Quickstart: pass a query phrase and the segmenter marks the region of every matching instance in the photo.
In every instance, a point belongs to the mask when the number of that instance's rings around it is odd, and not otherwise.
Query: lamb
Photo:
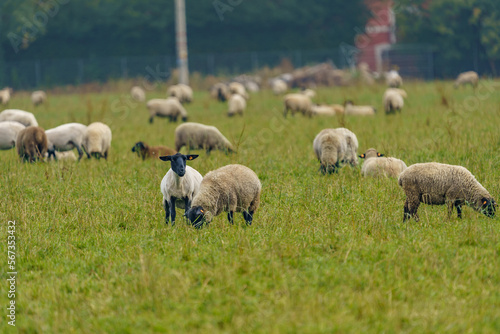
[[[249,97],[248,93],[247,93],[244,85],[238,82],[231,82],[228,86],[230,95],[231,94],[238,94],[248,100],[249,98]]]
[[[13,91],[11,88],[7,87],[1,90],[0,91],[0,103],[4,105],[7,105],[9,102]]]
[[[238,94],[234,94],[229,98],[228,105],[228,116],[232,116],[236,114],[243,115],[243,113],[246,108],[246,102],[245,98]]]
[[[179,85],[174,85],[169,87],[167,91],[167,95],[171,97],[176,97],[179,101],[181,103],[191,103],[193,98],[193,92],[192,88],[187,85],[183,84],[177,84]]]
[[[357,153],[358,145],[358,141],[356,135],[351,131],[345,128],[337,128],[333,129],[344,138],[346,143],[346,149],[344,157],[341,161],[344,163],[348,163],[355,168],[358,164],[358,157]]]
[[[313,105],[311,108],[311,114],[314,116],[335,116],[335,115],[344,113],[344,108],[342,105],[334,104],[332,105]]]
[[[465,85],[469,84],[473,86],[473,88],[476,88],[478,84],[479,77],[477,73],[473,71],[470,71],[466,72],[460,73],[456,80],[453,87],[457,88],[461,85]]]
[[[293,117],[296,112],[301,112],[303,115],[312,116],[311,108],[312,110],[312,104],[311,100],[308,96],[301,94],[293,93],[295,94],[288,94],[284,96],[284,117],[286,118],[289,109]]]
[[[136,86],[132,87],[130,92],[132,99],[133,99],[139,102],[144,102],[146,97],[145,95],[145,91],[140,87],[139,86]]]
[[[83,155],[82,145],[86,130],[88,126],[78,123],[68,123],[59,126],[55,128],[47,130],[46,133],[49,142],[48,151],[48,157],[54,157],[57,161],[57,156],[55,152],[58,151],[63,152],[72,150],[75,148],[77,149],[79,156],[78,160],[82,160],[81,159]]]
[[[148,146],[145,142],[140,141],[135,144],[132,148],[132,152],[136,152],[138,156],[144,160],[147,158],[158,158],[161,156],[170,156],[176,154],[176,151],[168,147],[164,146]]]
[[[94,122],[87,126],[83,138],[82,145],[87,155],[89,160],[92,156],[97,159],[103,157],[107,160],[109,150],[111,145],[112,135],[111,129],[105,124],[100,122]]]
[[[372,106],[362,106],[354,105],[352,101],[346,101],[345,104],[344,111],[345,115],[357,115],[355,116],[364,115],[375,115],[376,111],[376,109]]]
[[[221,102],[225,102],[229,97],[231,95],[229,91],[229,89],[227,85],[223,83],[216,83],[212,88],[210,93],[212,97],[217,99],[217,100]]]
[[[43,103],[47,100],[47,96],[45,92],[40,90],[36,91],[34,91],[31,95],[31,99],[34,106],[37,106]]]
[[[30,126],[21,130],[18,134],[16,143],[17,151],[19,156],[23,162],[34,162],[38,160],[42,160],[47,152],[48,144],[47,137],[43,128],[36,126]]]
[[[382,154],[378,152],[374,148],[370,148],[363,154],[358,157],[365,159],[365,161],[362,167],[361,172],[362,176],[383,177],[392,177],[397,178],[408,166],[401,160],[396,158],[388,157],[387,158]]]
[[[274,94],[277,95],[285,94],[288,89],[287,83],[283,80],[281,79],[276,79],[271,82],[271,88]]]
[[[15,147],[17,137],[20,131],[26,127],[24,125],[18,122],[12,121],[6,121],[4,122],[0,122],[0,150],[8,150]]]
[[[147,106],[150,114],[149,122],[152,124],[155,116],[162,117],[168,117],[171,122],[176,122],[179,115],[180,115],[183,122],[187,121],[188,117],[187,112],[176,97],[172,97],[165,99],[153,99],[147,102]]]
[[[390,88],[385,91],[383,98],[384,107],[386,114],[395,113],[396,111],[400,112],[404,105],[404,98],[408,97],[404,90],[396,88]]]
[[[176,150],[179,152],[182,147],[186,146],[190,149],[205,149],[207,153],[215,149],[226,151],[226,153],[236,152],[231,144],[216,127],[198,123],[188,122],[178,126],[175,131],[175,142]]]
[[[386,82],[389,87],[397,88],[403,85],[403,81],[401,77],[397,71],[395,70],[390,70],[386,75]]]
[[[320,162],[320,171],[324,174],[331,174],[337,171],[340,167],[340,163],[345,160],[347,149],[347,143],[344,136],[339,132],[334,129],[324,129],[316,136],[313,142],[313,148],[317,157]]]
[[[234,224],[234,212],[242,212],[245,221],[248,226],[252,224],[253,216],[260,204],[261,184],[259,179],[255,172],[249,168],[245,166],[237,164],[231,164],[210,172],[206,174],[201,183],[199,193],[193,197],[192,206],[186,213],[186,217],[190,220],[194,227],[199,228],[203,226],[204,222],[210,223],[212,219],[223,211],[228,212],[227,218],[230,224]]]
[[[0,122],[7,121],[15,121],[20,123],[26,126],[26,127],[33,126],[38,126],[38,124],[35,117],[32,113],[26,111],[15,109],[6,109],[0,113]]]
[[[403,222],[413,217],[419,222],[419,218],[417,212],[420,203],[435,205],[441,205],[446,204],[448,208],[448,217],[450,217],[453,211],[454,206],[457,210],[458,218],[462,218],[462,205],[466,204],[490,218],[494,217],[497,205],[494,199],[489,193],[475,178],[465,167],[432,162],[430,163],[420,163],[412,165],[400,174],[398,182],[405,192],[406,196],[406,200],[404,206],[404,215]]]
[[[198,171],[189,166],[186,166],[186,161],[196,159],[199,155],[184,155],[177,153],[174,155],[162,156],[159,158],[163,161],[171,161],[171,167],[162,180],[160,188],[163,195],[163,204],[165,211],[165,221],[167,225],[169,221],[169,215],[172,222],[172,227],[175,223],[176,213],[176,207],[185,209],[185,215],[190,208],[193,198],[199,191],[203,177]]]

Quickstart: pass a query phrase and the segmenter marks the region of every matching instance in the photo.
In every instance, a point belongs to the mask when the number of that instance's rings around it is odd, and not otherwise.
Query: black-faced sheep
[[[7,109],[1,112],[0,113],[0,122],[7,121],[15,121],[20,123],[26,126],[26,127],[33,126],[38,126],[38,124],[35,117],[32,113],[26,111],[15,109]]]
[[[384,157],[384,155],[378,152],[374,148],[370,148],[363,154],[358,157],[365,159],[361,171],[362,176],[383,177],[392,177],[397,178],[407,167],[405,163],[402,160],[390,157]]]
[[[148,101],[147,105],[150,115],[149,122],[153,124],[154,117],[165,117],[169,118],[170,122],[176,122],[180,115],[183,122],[187,121],[188,116],[187,112],[178,99],[174,97],[171,97],[166,99],[153,99]]]
[[[176,151],[168,147],[164,146],[148,146],[145,142],[140,141],[135,144],[132,148],[132,152],[135,152],[140,157],[144,160],[148,158],[152,158],[157,159],[161,156],[168,156],[176,154]]]
[[[21,130],[18,134],[16,143],[17,151],[19,156],[23,162],[34,162],[38,160],[43,160],[47,152],[48,142],[47,137],[43,128],[36,126],[31,126]]]
[[[457,210],[458,217],[462,218],[462,205],[467,205],[489,217],[494,217],[497,205],[494,199],[490,194],[475,178],[467,169],[461,166],[450,165],[433,162],[431,163],[420,163],[412,165],[400,174],[398,182],[405,192],[406,196],[406,200],[404,206],[404,221],[413,217],[418,221],[419,219],[417,212],[420,203],[435,205],[441,205],[446,204],[448,208],[448,216],[451,216],[454,206]]]
[[[49,159],[52,155],[57,161],[56,151],[63,152],[72,150],[75,148],[77,149],[79,156],[78,161],[82,158],[83,154],[82,145],[85,134],[87,128],[85,125],[78,123],[68,123],[59,126],[55,128],[47,130],[46,133],[49,143],[48,151],[49,155]]]
[[[186,160],[190,161],[196,159],[199,155],[185,155],[178,153],[174,155],[164,156],[159,157],[163,161],[171,161],[171,167],[162,180],[161,185],[161,191],[163,195],[163,203],[165,211],[165,220],[168,225],[169,215],[173,226],[175,223],[176,213],[175,209],[176,207],[185,209],[185,215],[190,208],[193,198],[199,191],[203,177],[200,173],[191,167],[186,165]]]
[[[187,146],[188,150],[193,149],[205,149],[207,153],[215,149],[225,151],[227,154],[235,151],[231,143],[222,134],[216,127],[198,123],[188,122],[190,123],[185,123],[178,126],[175,131],[175,146],[178,153],[183,146]]]
[[[24,125],[18,122],[12,121],[6,121],[4,122],[0,122],[0,150],[8,150],[15,147],[18,134],[21,130],[26,129]]]
[[[465,86],[465,85],[469,84],[475,88],[477,87],[478,83],[479,77],[477,73],[473,71],[469,71],[459,74],[458,76],[454,83],[454,87],[457,88],[461,85]]]
[[[194,196],[191,209],[186,212],[187,217],[195,227],[200,228],[206,220],[207,224],[216,216],[224,211],[228,212],[228,220],[232,225],[234,221],[234,212],[242,212],[245,222],[251,226],[254,214],[260,204],[261,184],[257,175],[249,168],[242,165],[234,164],[222,167],[206,174],[201,183],[199,193]]]
[[[230,96],[231,95],[229,89],[227,85],[223,83],[217,83],[211,88],[210,93],[211,97],[215,98],[216,99],[221,102],[225,102]]]
[[[107,159],[109,150],[111,145],[112,135],[111,130],[106,124],[99,122],[94,122],[87,126],[82,143],[83,148],[84,148],[89,160],[93,156],[94,158],[99,159],[103,157]]]

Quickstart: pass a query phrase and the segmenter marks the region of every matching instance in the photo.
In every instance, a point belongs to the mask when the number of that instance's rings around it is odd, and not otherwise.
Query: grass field
[[[451,82],[416,82],[404,84],[409,96],[403,113],[386,117],[382,107],[383,86],[319,88],[315,102],[340,104],[345,98],[376,106],[380,113],[373,117],[305,118],[300,115],[283,119],[282,98],[265,91],[252,95],[245,117],[226,118],[226,105],[210,99],[207,92],[195,91],[195,101],[187,107],[191,121],[215,125],[236,145],[239,153],[227,156],[217,151],[208,156],[203,151],[190,165],[203,173],[234,162],[253,168],[263,184],[261,203],[251,227],[246,227],[239,213],[231,227],[224,214],[216,217],[209,227],[197,231],[179,219],[174,227],[165,225],[159,183],[171,164],[159,161],[142,161],[130,151],[135,142],[141,140],[153,145],[174,146],[174,124],[160,118],[149,124],[146,106],[131,101],[124,92],[49,95],[50,104],[33,110],[27,93],[16,94],[8,107],[33,111],[45,130],[64,123],[103,121],[114,131],[109,161],[83,160],[79,163],[20,164],[14,150],[0,152],[0,272],[2,278],[0,332],[41,333],[348,333],[500,333],[500,222],[498,216],[492,220],[466,207],[462,219],[447,217],[446,206],[420,206],[420,222],[402,222],[405,195],[395,179],[362,178],[359,169],[345,167],[332,176],[320,176],[311,143],[321,129],[344,126],[357,134],[360,154],[371,147],[411,164],[434,161],[465,166],[498,201],[500,190],[500,82],[484,81],[475,92],[470,87],[454,90]],[[16,328],[7,325],[7,221],[16,220],[17,271]],[[165,86],[148,92],[148,99],[165,96]]]

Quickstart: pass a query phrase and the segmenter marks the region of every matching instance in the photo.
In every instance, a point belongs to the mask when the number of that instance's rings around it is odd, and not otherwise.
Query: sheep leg
[[[233,211],[229,211],[227,216],[228,218],[229,223],[232,225],[234,224],[234,218]]]
[[[164,198],[163,202],[165,213],[165,223],[168,224],[169,220],[169,207],[168,200],[167,202]]]
[[[149,123],[152,124],[154,119],[154,116],[151,116],[149,119]]]
[[[175,223],[176,214],[175,205],[175,203],[177,198],[172,196],[170,200],[170,216],[172,224],[173,227]]]
[[[185,215],[188,212],[191,207],[191,200],[187,197],[185,197],[184,199],[185,211]]]
[[[458,201],[457,200],[454,204],[457,210],[457,214],[458,218],[462,219],[462,214],[461,203]]]
[[[284,118],[286,118],[287,117],[288,109],[286,105],[284,108]]]
[[[244,219],[249,227],[252,223],[253,218],[253,214],[254,212],[253,211],[249,211],[249,212],[244,211],[243,214]]]
[[[83,152],[81,147],[76,145],[74,145],[76,148],[78,152],[79,156],[78,161],[80,161],[84,153]]]

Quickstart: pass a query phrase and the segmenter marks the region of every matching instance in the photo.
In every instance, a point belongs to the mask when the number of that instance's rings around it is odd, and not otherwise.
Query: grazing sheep
[[[26,111],[15,109],[6,109],[0,113],[0,122],[7,121],[15,121],[20,123],[26,126],[26,127],[33,126],[38,126],[38,124],[35,117],[32,113]]]
[[[206,174],[201,183],[199,193],[194,196],[191,209],[186,212],[186,216],[196,228],[200,228],[206,220],[207,224],[216,216],[224,211],[228,212],[228,220],[232,225],[234,222],[234,212],[242,212],[245,221],[248,226],[252,224],[253,216],[260,204],[261,184],[259,179],[255,172],[249,168],[245,166],[237,164],[232,164],[220,168]]]
[[[138,86],[134,86],[133,88],[132,86],[130,93],[132,98],[137,101],[142,102],[144,102],[146,97],[145,92],[142,88]]]
[[[229,89],[227,85],[223,83],[216,83],[211,89],[210,95],[214,98],[221,102],[226,102],[230,95],[231,95]]]
[[[340,105],[335,104],[333,105],[313,105],[311,108],[311,114],[314,116],[334,116],[337,114],[342,114],[344,111],[344,107]]]
[[[47,100],[47,96],[45,92],[40,90],[36,91],[34,91],[31,95],[31,99],[34,106],[37,106],[43,103]]]
[[[344,136],[339,132],[334,129],[324,129],[316,136],[313,142],[313,148],[317,157],[320,162],[320,171],[324,174],[328,173],[329,174],[336,172],[340,167],[340,163],[345,160],[347,149],[347,144]]]
[[[310,89],[305,89],[303,90],[299,93],[309,97],[311,99],[315,97],[316,96],[316,92],[314,90]]]
[[[246,102],[245,98],[238,94],[234,94],[229,98],[228,105],[228,116],[232,116],[236,114],[242,115],[246,108]]]
[[[286,118],[289,109],[293,117],[296,112],[301,112],[303,115],[312,116],[311,110],[312,108],[312,103],[310,98],[306,95],[300,94],[294,93],[296,94],[288,94],[284,96],[284,117]]]
[[[376,111],[376,109],[372,106],[362,106],[354,105],[352,101],[347,101],[345,102],[344,113],[346,115],[353,115],[357,116],[370,115],[375,115]]]
[[[21,130],[26,129],[24,125],[18,122],[12,121],[6,121],[4,122],[0,122],[0,150],[8,150],[15,147],[18,134]]]
[[[248,93],[247,93],[244,85],[238,82],[231,82],[228,87],[229,89],[230,94],[238,94],[248,100],[249,98],[249,97]]]
[[[193,149],[205,149],[207,153],[215,149],[222,150],[228,152],[235,152],[231,144],[216,127],[198,123],[188,122],[190,123],[185,123],[178,126],[175,131],[175,144],[178,153],[183,146],[187,146],[188,150]]]
[[[274,94],[277,95],[285,94],[288,89],[287,83],[284,80],[280,79],[276,79],[272,81],[271,82],[271,88]]]
[[[477,73],[473,71],[470,71],[459,74],[454,84],[454,87],[457,88],[461,85],[465,85],[469,84],[475,88],[477,87],[478,83],[479,77]]]
[[[48,148],[48,157],[54,157],[57,161],[57,156],[55,152],[58,151],[62,152],[67,151],[73,150],[75,148],[77,149],[79,156],[78,161],[82,158],[83,154],[82,145],[83,139],[87,128],[85,125],[78,123],[67,123],[46,131],[47,138],[49,143]]]
[[[245,87],[249,92],[256,93],[260,91],[260,89],[259,84],[253,81],[248,81],[244,83]]]
[[[383,157],[384,155],[378,152],[374,148],[370,148],[363,154],[358,157],[365,159],[365,161],[362,167],[361,172],[362,176],[383,177],[392,177],[397,178],[407,167],[405,163],[402,160],[390,157]]]
[[[107,161],[108,153],[110,148],[112,137],[111,129],[105,124],[100,122],[94,122],[87,126],[84,135],[82,143],[83,148],[84,148],[89,160],[93,156],[97,159],[104,157]]]
[[[397,71],[395,70],[390,70],[386,75],[386,82],[389,87],[397,88],[403,85],[403,81],[401,77]]]
[[[341,162],[348,163],[355,168],[358,164],[358,157],[357,153],[358,145],[358,141],[356,135],[351,131],[345,128],[337,128],[333,129],[342,136],[343,136],[346,142],[346,149],[343,161]]]
[[[4,105],[7,105],[9,102],[13,91],[11,88],[7,87],[1,90],[0,91],[0,103]]]
[[[383,98],[384,109],[386,114],[395,113],[396,111],[400,112],[404,105],[404,98],[408,97],[404,90],[396,88],[390,88],[385,91]]]
[[[132,152],[136,152],[138,156],[144,160],[147,158],[153,158],[157,159],[161,156],[168,156],[176,154],[176,151],[168,147],[164,146],[155,146],[151,147],[141,141],[135,144],[132,148]]]
[[[196,159],[199,155],[184,155],[177,153],[174,155],[162,156],[159,158],[163,161],[171,161],[171,167],[162,180],[160,188],[163,195],[163,203],[165,211],[165,221],[168,225],[169,219],[169,213],[172,223],[172,227],[175,223],[176,213],[175,209],[176,207],[185,209],[185,215],[190,208],[193,198],[198,192],[203,178],[201,174],[191,167],[186,165],[186,161]]]
[[[36,126],[30,126],[21,130],[18,134],[16,143],[17,151],[19,156],[23,162],[34,162],[38,160],[42,160],[47,152],[48,144],[47,137],[43,128]]]
[[[179,101],[181,103],[191,103],[193,98],[193,92],[192,88],[187,85],[183,84],[178,84],[176,85],[170,86],[168,90],[167,91],[167,95],[171,97],[176,97]]]
[[[149,111],[150,115],[149,122],[153,124],[154,117],[168,117],[171,122],[176,122],[179,115],[183,122],[187,121],[188,117],[187,112],[177,98],[172,97],[165,99],[153,99],[147,102],[147,107]]]
[[[475,178],[465,167],[432,162],[430,163],[420,163],[412,165],[400,174],[398,182],[405,192],[406,196],[406,200],[404,206],[404,221],[413,217],[418,221],[419,219],[417,212],[420,203],[435,205],[441,205],[446,204],[448,208],[448,218],[452,213],[455,206],[457,210],[458,218],[461,218],[462,205],[466,204],[489,217],[494,217],[497,204],[493,198],[489,193]]]

